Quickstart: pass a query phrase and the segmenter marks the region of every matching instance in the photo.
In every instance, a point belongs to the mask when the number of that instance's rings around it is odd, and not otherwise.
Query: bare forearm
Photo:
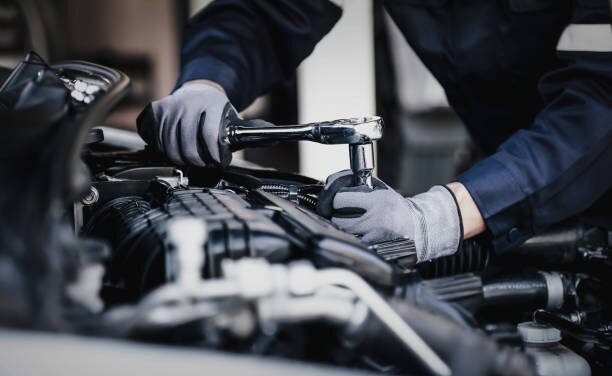
[[[467,189],[466,189],[464,185],[458,182],[453,182],[446,185],[454,193],[462,218],[464,239],[468,239],[480,234],[486,230],[484,220],[479,210]]]

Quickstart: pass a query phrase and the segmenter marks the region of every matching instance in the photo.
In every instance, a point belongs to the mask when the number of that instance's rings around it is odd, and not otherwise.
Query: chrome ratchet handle
[[[225,128],[223,141],[233,151],[251,147],[263,146],[285,141],[309,141],[324,144],[344,144],[349,145],[349,156],[351,169],[354,175],[354,185],[366,185],[372,188],[372,175],[375,165],[373,142],[382,138],[383,121],[380,117],[366,117],[342,119],[298,125],[277,126],[260,120],[244,120],[237,118],[232,119]]]
[[[325,144],[361,144],[370,143],[382,137],[382,119],[378,117],[364,117],[312,123],[300,125],[275,125],[259,120],[251,120],[233,119],[225,128],[226,142],[235,150],[246,147],[263,145],[273,141],[310,141]]]
[[[266,145],[277,142],[288,141],[315,141],[313,134],[311,125],[273,126],[262,126],[246,125],[240,122],[240,125],[236,124],[230,124],[227,131],[227,139],[233,150],[239,150],[248,147],[254,147]]]

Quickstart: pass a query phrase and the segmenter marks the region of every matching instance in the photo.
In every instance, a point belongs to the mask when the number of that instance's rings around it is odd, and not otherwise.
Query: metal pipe
[[[356,294],[393,334],[394,333],[407,349],[413,353],[432,374],[439,375],[451,375],[451,371],[449,367],[397,313],[393,309],[386,301],[382,298],[363,280],[355,274],[349,271],[340,269],[328,269],[317,272],[317,282],[321,285],[329,284],[340,285],[348,288]]]

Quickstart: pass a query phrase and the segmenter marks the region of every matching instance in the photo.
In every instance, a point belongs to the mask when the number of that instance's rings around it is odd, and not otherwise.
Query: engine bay
[[[6,326],[50,330],[284,358],[391,374],[524,375],[605,375],[612,369],[612,299],[609,288],[612,277],[612,230],[601,223],[586,223],[575,217],[505,253],[495,253],[486,235],[465,241],[457,254],[418,264],[413,243],[408,238],[372,245],[336,228],[330,221],[317,215],[315,208],[322,182],[303,176],[237,163],[228,168],[176,166],[148,149],[134,151],[106,144],[100,122],[128,89],[129,79],[119,71],[85,62],[70,62],[49,66],[32,53],[13,71],[0,90],[4,132],[0,172],[4,181],[0,203],[4,215],[0,229],[0,266],[5,270],[0,281],[0,321]],[[603,215],[612,216],[611,208],[603,208]]]

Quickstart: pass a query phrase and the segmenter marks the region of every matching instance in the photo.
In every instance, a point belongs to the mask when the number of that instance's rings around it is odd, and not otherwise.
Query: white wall
[[[344,2],[344,13],[339,22],[317,47],[313,53],[298,69],[298,77],[299,119],[300,123],[348,117],[375,115],[374,57],[372,0],[351,0]],[[348,147],[343,145],[332,146],[304,142],[300,144],[300,173],[324,180],[329,174],[342,169],[349,168]]]

